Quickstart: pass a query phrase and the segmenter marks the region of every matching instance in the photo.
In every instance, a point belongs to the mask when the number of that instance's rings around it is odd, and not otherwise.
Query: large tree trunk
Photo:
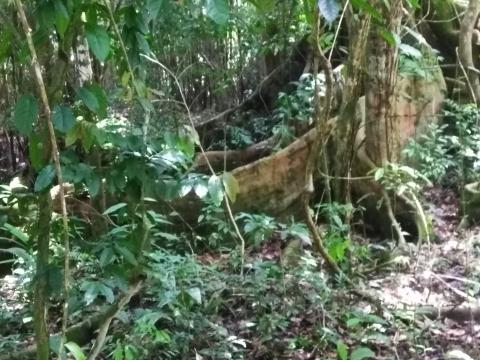
[[[469,4],[461,24],[459,42],[458,54],[459,60],[466,77],[467,87],[473,101],[478,105],[480,102],[480,81],[478,71],[475,67],[472,46],[472,39],[474,31],[480,12],[480,0],[470,0]]]
[[[359,100],[363,93],[363,82],[365,63],[365,54],[369,30],[371,25],[371,19],[368,15],[359,19],[353,14],[349,13],[348,22],[349,33],[352,38],[350,49],[350,56],[346,66],[345,83],[336,132],[333,137],[334,141],[334,147],[331,166],[333,178],[332,185],[334,198],[341,203],[345,203],[349,201],[350,191],[350,181],[348,179],[351,172],[352,163],[356,155],[356,139],[359,133],[362,129],[362,118],[357,116],[358,110]]]
[[[400,153],[400,143],[398,127],[399,122],[393,111],[394,94],[397,76],[397,69],[398,49],[395,45],[387,43],[381,34],[379,28],[375,27],[371,30],[367,54],[368,58],[366,96],[366,128],[366,152],[376,166],[382,166],[389,162],[398,162]],[[393,0],[388,10],[382,1],[376,1],[377,8],[382,9],[383,17],[386,21],[385,30],[395,34],[399,34],[402,16],[402,0]]]

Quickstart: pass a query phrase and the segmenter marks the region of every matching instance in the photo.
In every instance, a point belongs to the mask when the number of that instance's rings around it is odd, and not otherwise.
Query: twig
[[[313,176],[314,166],[320,151],[324,154],[324,146],[323,139],[325,131],[324,130],[329,118],[332,101],[333,83],[333,75],[330,63],[324,54],[319,44],[319,37],[320,17],[318,7],[315,12],[315,18],[314,31],[312,41],[314,52],[314,63],[313,74],[315,83],[314,92],[314,122],[316,130],[316,134],[307,161],[305,172],[305,187],[303,197],[303,209],[308,228],[313,238],[316,249],[334,274],[341,274],[341,270],[338,265],[328,253],[323,244],[323,240],[311,216],[309,204],[311,198],[314,191]],[[325,74],[326,83],[325,98],[325,106],[321,110],[318,83],[318,68],[320,63]],[[325,177],[327,190],[329,192],[329,179]]]
[[[138,281],[137,283],[130,287],[123,297],[117,302],[115,311],[111,313],[111,315],[106,318],[103,323],[99,328],[99,332],[96,339],[95,343],[88,357],[88,360],[95,360],[100,353],[104,345],[108,332],[111,322],[122,308],[128,304],[133,296],[139,292],[143,285],[142,281]]]
[[[398,238],[398,242],[400,246],[406,246],[406,241],[401,226],[397,220],[394,214],[393,209],[390,198],[386,190],[382,188],[382,195],[384,199],[387,210],[388,215],[393,227],[395,230],[397,234]]]
[[[183,102],[185,108],[187,112],[188,118],[192,129],[195,129],[195,126],[192,115],[181,86],[178,79],[172,71],[159,61],[145,54],[140,54],[151,62],[159,66],[171,76],[174,80],[176,84]],[[244,238],[242,235],[234,217],[228,197],[225,193],[225,203],[230,220],[234,227],[236,233],[240,240],[241,244],[241,275],[243,276],[245,257],[245,253],[246,243]],[[208,168],[212,176],[216,176],[216,174],[207,156],[206,157],[206,152],[201,142],[198,143],[199,147],[203,157],[204,157]]]

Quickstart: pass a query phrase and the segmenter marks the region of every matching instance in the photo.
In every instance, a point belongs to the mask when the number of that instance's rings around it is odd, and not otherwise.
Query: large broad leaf
[[[70,19],[68,11],[63,1],[61,0],[55,0],[53,3],[55,12],[54,13],[54,22],[58,33],[62,38],[68,26],[70,21]]]
[[[319,10],[321,14],[325,19],[328,23],[330,23],[334,21],[337,17],[339,13],[340,8],[339,4],[339,0],[318,0],[318,4]]]
[[[65,346],[69,351],[71,353],[75,360],[85,360],[87,359],[85,355],[79,345],[74,342],[67,342],[65,345]]]
[[[6,28],[1,30],[0,33],[0,62],[2,62],[12,53],[13,49],[12,43],[13,37],[13,33],[10,28]]]
[[[36,134],[31,134],[29,138],[28,147],[29,145],[29,156],[30,162],[33,168],[37,171],[41,169],[42,167],[46,165],[45,154],[45,145],[42,141],[41,137]]]
[[[104,62],[110,51],[110,38],[105,28],[99,25],[95,24],[87,24],[85,29],[86,31],[86,37],[90,48],[99,61]]]
[[[224,194],[222,183],[221,179],[217,176],[213,174],[208,181],[208,188],[209,194],[214,203],[218,206],[220,206],[223,200]]]
[[[73,114],[70,108],[65,106],[55,106],[53,113],[53,124],[55,128],[62,133],[66,133],[73,127],[75,123],[75,119]]]
[[[232,202],[236,202],[236,197],[239,191],[239,186],[238,182],[232,174],[228,172],[227,172],[223,174],[222,178],[225,191],[228,197]]]
[[[265,13],[271,10],[272,10],[275,5],[275,1],[273,0],[247,0],[256,7],[260,13]]]
[[[106,117],[107,104],[107,100],[105,92],[100,86],[93,84],[94,85],[85,86],[77,90],[77,96],[91,111],[95,112],[98,116],[102,118]]]
[[[337,354],[340,360],[347,360],[348,358],[348,349],[344,342],[342,341],[338,341],[336,345],[337,345]]]
[[[50,164],[43,168],[38,175],[34,185],[34,191],[37,192],[43,191],[45,189],[49,186],[50,186],[53,181],[55,177],[55,170],[54,166]]]
[[[103,214],[104,215],[108,215],[114,213],[128,205],[125,203],[118,203],[108,208]]]
[[[84,290],[84,300],[86,305],[90,305],[96,298],[100,296],[104,296],[107,302],[113,303],[114,299],[114,295],[112,289],[101,282],[97,281],[85,281],[80,287],[83,292]]]
[[[361,360],[371,358],[375,358],[375,353],[370,349],[366,347],[360,347],[358,348],[357,348],[351,353],[350,358],[352,360]]]
[[[378,20],[382,20],[382,16],[381,15],[368,1],[369,0],[350,0],[351,4],[358,9],[363,11],[367,13],[373,17]]]
[[[15,125],[19,132],[24,136],[28,136],[32,133],[33,125],[36,121],[38,116],[38,107],[37,102],[34,96],[30,94],[27,94],[20,97],[15,107],[15,112],[14,117]]]
[[[220,25],[224,25],[228,22],[229,16],[229,5],[227,0],[206,0],[206,12],[207,16],[211,18],[214,22]]]
[[[10,234],[14,236],[20,240],[25,243],[27,243],[29,239],[28,235],[25,233],[20,229],[8,223],[6,223],[3,225],[3,229],[8,231]]]
[[[145,6],[146,9],[148,13],[147,17],[148,21],[154,20],[157,16],[159,12],[159,11],[163,4],[163,0],[147,0]]]

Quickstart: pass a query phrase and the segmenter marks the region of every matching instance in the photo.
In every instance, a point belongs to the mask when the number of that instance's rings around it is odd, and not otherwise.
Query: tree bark
[[[478,70],[475,67],[472,48],[472,37],[480,12],[480,0],[470,0],[469,4],[461,24],[459,41],[458,54],[459,60],[463,70],[466,74],[467,87],[471,96],[473,101],[478,105],[480,102],[480,82]]]
[[[333,178],[332,180],[333,196],[335,200],[341,203],[347,203],[349,199],[350,187],[350,182],[346,179],[350,176],[352,164],[356,155],[356,139],[361,128],[362,118],[358,116],[358,108],[359,100],[363,94],[363,81],[365,70],[365,57],[368,35],[370,30],[371,22],[370,16],[366,15],[358,20],[356,18],[357,14],[349,13],[349,33],[352,38],[349,58],[346,66],[345,83],[336,130],[334,137],[334,154],[330,157],[334,159],[331,166]]]
[[[368,58],[366,96],[366,135],[366,152],[376,166],[382,166],[389,162],[398,162],[400,153],[400,144],[398,126],[399,121],[394,117],[393,108],[397,71],[398,49],[396,45],[388,43],[381,34],[380,29],[376,27],[371,30],[368,51]],[[393,0],[388,10],[382,1],[376,1],[377,8],[382,9],[383,17],[386,21],[385,30],[393,34],[399,34],[402,16],[402,0]]]

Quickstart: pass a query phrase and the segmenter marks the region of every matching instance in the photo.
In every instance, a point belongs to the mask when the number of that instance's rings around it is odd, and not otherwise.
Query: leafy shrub
[[[478,169],[480,165],[480,131],[478,124],[480,113],[473,105],[460,105],[448,100],[445,104],[443,124],[438,125],[434,124],[430,126],[425,134],[420,137],[417,141],[413,140],[409,142],[404,152],[407,157],[415,162],[420,172],[432,181],[446,185],[451,185],[458,182],[462,183],[474,181],[478,178]]]

